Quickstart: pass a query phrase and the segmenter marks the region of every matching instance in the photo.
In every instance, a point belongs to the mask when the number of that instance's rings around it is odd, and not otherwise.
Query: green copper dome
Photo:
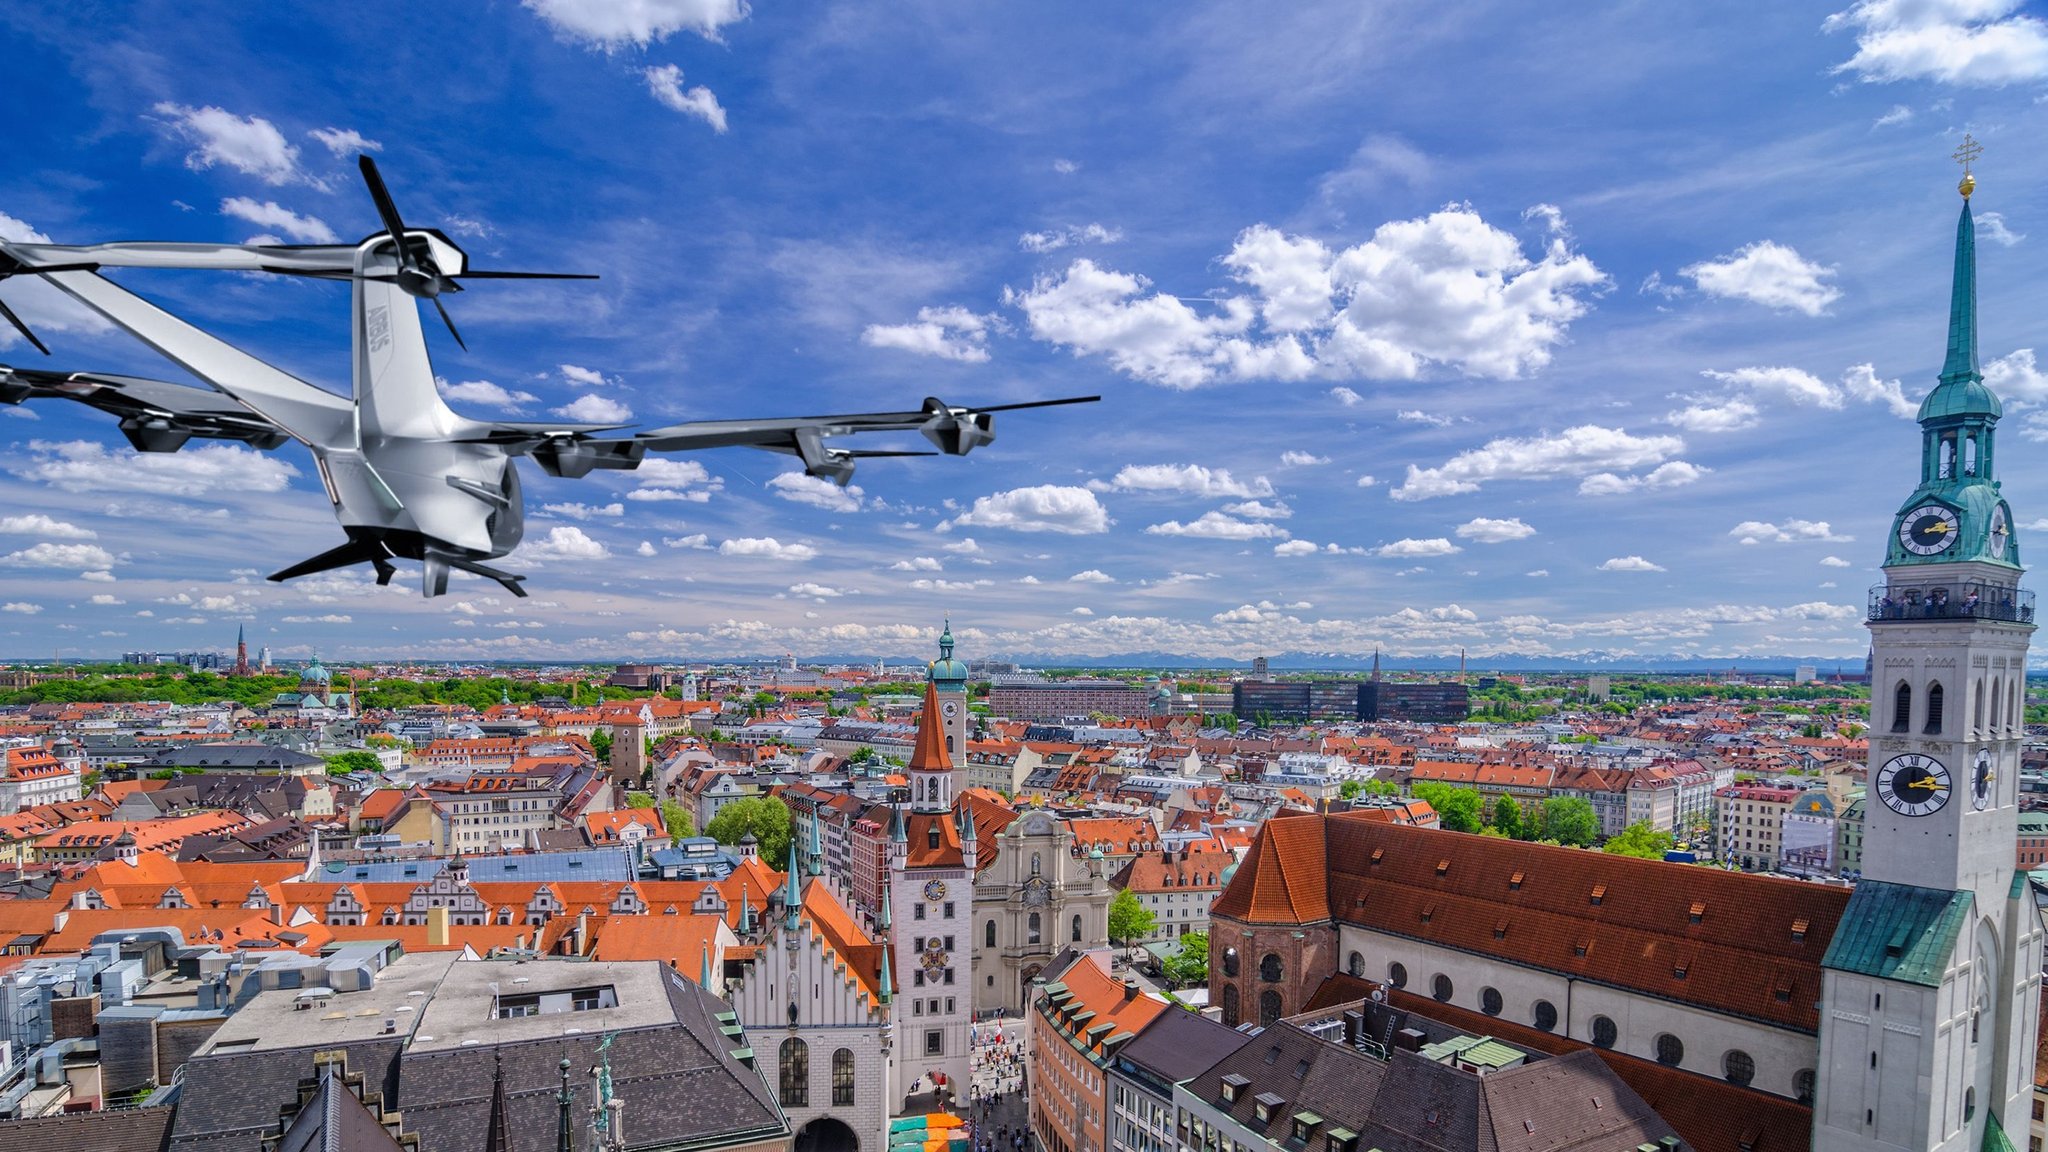
[[[940,658],[928,664],[928,679],[942,692],[965,693],[969,674],[966,664],[954,658],[954,639],[947,620],[939,640]]]

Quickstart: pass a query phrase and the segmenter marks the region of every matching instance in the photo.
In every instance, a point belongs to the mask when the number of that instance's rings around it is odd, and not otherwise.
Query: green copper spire
[[[785,926],[794,931],[799,925],[801,899],[799,853],[799,847],[793,842],[790,847],[784,902]]]
[[[889,949],[884,947],[880,954],[879,991],[881,1001],[886,1004],[893,1000],[893,990],[889,960]]]
[[[1984,385],[1978,355],[1977,325],[1976,258],[1974,223],[1968,196],[1975,186],[1973,178],[1965,184],[1964,201],[1957,224],[1946,358],[1936,387],[1924,400],[1917,418],[1922,422],[1976,416],[1994,419],[2002,415],[2002,407],[1996,395]]]
[[[1945,383],[1966,378],[1980,379],[1976,326],[1976,289],[1974,221],[1967,198],[1959,215],[1955,252],[1947,353],[1941,379]]]
[[[810,833],[806,865],[806,874],[816,878],[822,874],[822,849],[819,830],[819,821],[815,813],[809,824]]]
[[[1978,358],[1975,230],[1969,199],[1977,184],[1968,169],[1958,190],[1965,199],[1957,223],[1945,361],[1937,383],[1920,406],[1921,444],[1920,482],[1895,515],[1885,566],[1987,562],[2018,568],[2019,558],[2012,514],[2001,495],[1996,470],[1996,427],[2003,413],[1999,397],[1985,384]],[[1955,157],[1967,165],[1981,150],[1968,138]]]
[[[711,966],[708,948],[700,949],[700,986],[708,991],[711,987]]]

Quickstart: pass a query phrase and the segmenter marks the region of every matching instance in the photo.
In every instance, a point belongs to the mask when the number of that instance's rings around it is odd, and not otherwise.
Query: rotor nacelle
[[[935,398],[927,398],[923,409],[931,415],[919,429],[919,433],[943,453],[960,456],[994,440],[993,417],[990,413],[966,408],[948,407]]]

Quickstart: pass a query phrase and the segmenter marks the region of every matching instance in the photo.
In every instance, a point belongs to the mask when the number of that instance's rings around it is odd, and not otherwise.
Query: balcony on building
[[[1942,619],[1975,619],[2005,621],[2030,625],[2034,622],[2035,597],[2032,591],[1986,581],[1934,580],[1910,580],[1870,587],[1865,618],[1869,623],[1888,623]]]

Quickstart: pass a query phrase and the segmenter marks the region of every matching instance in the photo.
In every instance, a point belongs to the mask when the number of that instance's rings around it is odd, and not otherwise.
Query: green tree
[[[1109,905],[1107,931],[1110,941],[1126,948],[1151,935],[1156,925],[1156,914],[1144,907],[1135,893],[1127,888],[1118,892]]]
[[[690,816],[681,804],[673,800],[662,800],[659,809],[671,839],[680,840],[696,835],[694,824]]]
[[[1661,859],[1675,844],[1672,834],[1656,829],[1646,821],[1641,821],[1629,825],[1605,843],[1602,848],[1603,852],[1649,859]]]
[[[1448,830],[1472,833],[1478,832],[1482,826],[1481,815],[1483,800],[1477,791],[1432,781],[1411,784],[1410,791],[1413,796],[1430,804],[1437,814],[1441,827]]]
[[[592,732],[589,742],[594,753],[599,762],[608,764],[613,742],[610,730],[600,727]]]
[[[766,861],[779,868],[785,864],[793,830],[792,817],[785,803],[778,797],[746,797],[724,805],[705,828],[705,833],[724,845],[736,845],[749,831],[757,838],[759,855]]]
[[[1524,834],[1524,829],[1521,808],[1513,798],[1503,795],[1495,803],[1492,816],[1492,826],[1503,838],[1520,839]]]
[[[1586,847],[1592,844],[1599,838],[1600,824],[1597,814],[1589,801],[1575,797],[1553,797],[1545,800],[1542,809],[1544,838],[1570,846]]]
[[[645,809],[657,807],[655,799],[651,794],[645,792],[629,791],[626,797],[626,805],[628,809]]]
[[[1340,799],[1347,801],[1353,800],[1364,791],[1364,782],[1356,780],[1346,780],[1340,784],[1339,793]]]
[[[1203,932],[1188,932],[1180,937],[1178,950],[1164,961],[1162,968],[1165,979],[1175,988],[1206,984],[1208,972],[1208,934]]]
[[[382,762],[375,754],[365,751],[347,751],[326,755],[326,771],[331,775],[344,775],[356,773],[374,773],[382,770]]]

